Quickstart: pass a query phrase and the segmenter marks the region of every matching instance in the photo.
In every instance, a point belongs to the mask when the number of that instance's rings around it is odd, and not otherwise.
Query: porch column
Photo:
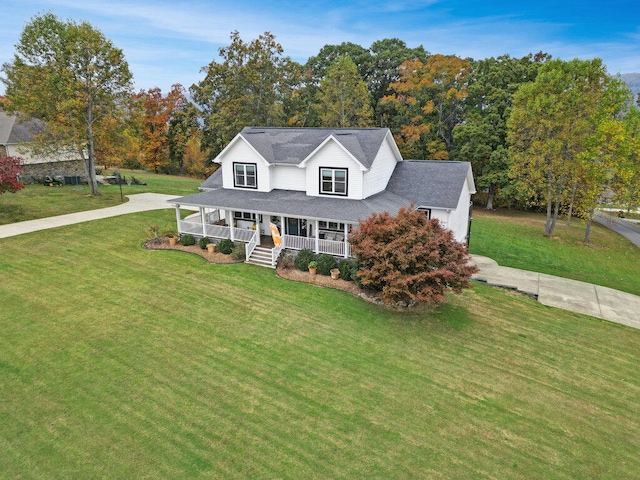
[[[344,224],[344,257],[347,258],[348,256],[348,225],[349,225],[346,221]]]
[[[285,222],[285,217],[283,216],[280,217],[281,221],[281,232],[282,248],[284,249],[286,246],[285,233],[286,229]]]
[[[180,212],[180,205],[175,205],[176,218],[178,234],[180,234],[181,233],[180,228],[181,217]]]
[[[231,210],[225,210],[225,222],[229,229],[230,233],[230,238],[233,242],[234,238],[233,217]]]
[[[315,249],[316,253],[319,253],[319,222],[316,218],[316,220],[314,220],[315,240]]]
[[[200,212],[201,219],[202,225],[202,230],[203,238],[207,236],[206,233],[205,214],[204,206],[199,208]]]

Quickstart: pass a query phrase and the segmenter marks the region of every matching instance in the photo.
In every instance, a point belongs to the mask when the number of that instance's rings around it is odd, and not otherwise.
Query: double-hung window
[[[234,186],[241,188],[257,188],[257,168],[256,164],[233,163],[234,171]]]
[[[320,194],[340,195],[347,196],[347,191],[348,173],[347,169],[330,168],[322,167],[320,169]]]

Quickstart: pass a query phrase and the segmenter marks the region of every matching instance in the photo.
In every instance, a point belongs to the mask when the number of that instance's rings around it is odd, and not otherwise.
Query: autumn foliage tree
[[[121,105],[129,99],[132,82],[132,77],[122,51],[116,48],[102,33],[86,22],[61,21],[54,14],[48,13],[34,18],[23,30],[12,62],[3,65],[2,70],[6,77],[1,79],[5,84],[9,111],[42,120],[46,125],[45,133],[35,137],[33,143],[58,150],[75,151],[85,161],[85,172],[93,195],[99,195],[95,171],[96,159],[96,137],[114,123],[108,120]]]
[[[365,287],[380,291],[381,296],[386,302],[409,301],[419,301],[434,304],[446,302],[445,292],[451,290],[457,293],[470,286],[469,278],[478,268],[469,264],[466,247],[454,239],[451,231],[441,227],[438,220],[429,220],[421,211],[403,207],[395,217],[387,213],[374,214],[366,220],[360,223],[359,228],[351,235],[349,240],[361,266],[358,272],[358,276]]]
[[[160,88],[153,88],[147,91],[142,91],[135,96],[140,102],[143,113],[141,134],[142,138],[142,148],[141,163],[157,172],[170,164],[169,137],[169,129],[170,121],[175,113],[180,110],[187,101],[184,89],[181,85],[175,84],[167,95],[163,96]]]
[[[5,156],[0,158],[0,194],[7,192],[15,193],[17,191],[25,187],[18,179],[18,177],[23,171],[21,157]]]
[[[404,156],[412,158],[426,158],[446,160],[453,147],[453,128],[463,120],[463,103],[468,94],[467,84],[471,68],[471,61],[454,56],[448,56],[437,54],[428,57],[425,62],[419,60],[407,61],[400,66],[398,81],[391,83],[389,87],[392,93],[383,99],[382,104],[394,106],[396,113],[393,128],[397,143]]]

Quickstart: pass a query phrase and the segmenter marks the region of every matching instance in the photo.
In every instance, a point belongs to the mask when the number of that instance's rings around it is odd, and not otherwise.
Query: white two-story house
[[[221,167],[200,186],[201,193],[171,200],[175,207],[179,233],[215,239],[228,238],[246,243],[247,258],[274,266],[277,258],[283,248],[298,250],[308,248],[317,252],[346,257],[350,255],[349,233],[374,212],[388,212],[395,215],[401,207],[413,205],[430,218],[437,218],[444,227],[453,231],[456,240],[464,242],[469,234],[471,197],[475,190],[470,163],[446,161],[403,160],[390,131],[385,128],[351,129],[246,127],[242,130],[214,160]],[[199,214],[182,219],[181,208],[199,209]],[[275,245],[272,240],[272,233],[276,233]]]

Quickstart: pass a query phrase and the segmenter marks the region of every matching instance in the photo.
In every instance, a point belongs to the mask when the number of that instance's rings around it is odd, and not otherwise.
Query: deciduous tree
[[[18,176],[23,172],[22,159],[19,157],[9,156],[0,157],[0,194],[7,192],[15,193],[17,191],[25,187],[18,179]]]
[[[449,290],[460,293],[463,288],[469,288],[469,277],[478,269],[469,263],[465,246],[455,241],[452,232],[441,227],[438,220],[428,220],[423,212],[403,207],[395,217],[387,213],[375,214],[361,222],[357,230],[351,235],[349,240],[361,266],[358,274],[364,286],[380,291],[383,299],[388,302],[403,301],[420,301],[430,303],[446,302],[445,292]]]
[[[465,60],[458,57],[437,54],[428,57],[425,63],[419,60],[404,62],[400,68],[400,79],[390,84],[392,94],[384,98],[385,103],[389,102],[396,107],[398,114],[393,127],[398,145],[404,156],[415,158],[448,159],[453,146],[453,128],[463,120],[463,102],[468,93],[467,84],[471,66],[470,60]]]
[[[540,53],[517,59],[507,55],[478,61],[473,63],[469,82],[468,93],[464,106],[465,121],[457,125],[453,130],[455,150],[454,159],[471,162],[477,187],[488,190],[487,209],[492,210],[494,196],[498,190],[508,184],[508,171],[509,167],[507,146],[507,123],[513,96],[521,85],[535,80],[539,65],[549,57],[545,54]]]
[[[156,172],[167,167],[170,161],[169,152],[169,125],[174,113],[180,110],[187,101],[183,87],[176,83],[167,95],[163,96],[160,88],[153,88],[147,91],[142,90],[136,97],[139,101],[143,112],[141,133],[142,141],[141,145],[142,149],[141,162],[149,168],[153,168]]]
[[[368,91],[366,85],[359,75],[355,64],[349,56],[340,56],[330,68],[322,81],[318,92],[316,108],[323,127],[364,127],[371,126],[373,112]]]
[[[510,174],[518,183],[519,190],[527,196],[530,203],[546,205],[547,215],[545,235],[552,237],[561,205],[567,199],[573,185],[578,185],[584,172],[579,157],[588,147],[590,138],[596,133],[600,122],[617,114],[621,106],[612,90],[618,88],[618,83],[608,75],[602,61],[598,59],[584,61],[575,59],[571,61],[551,60],[541,66],[536,81],[522,85],[514,97],[512,112],[508,122],[511,166]]]
[[[288,57],[283,56],[283,48],[268,31],[248,43],[244,42],[237,31],[231,33],[231,45],[218,49],[222,62],[213,61],[202,70],[207,73],[205,79],[189,88],[194,100],[202,109],[204,121],[204,143],[213,156],[219,153],[243,127],[252,125],[267,126],[282,126],[287,123],[282,106],[298,85],[302,67]]]
[[[52,144],[58,149],[72,149],[85,160],[85,170],[93,195],[99,195],[95,173],[95,145],[97,132],[110,127],[107,119],[118,106],[129,98],[132,77],[122,51],[118,49],[99,31],[86,22],[60,21],[54,14],[48,13],[33,18],[23,30],[12,62],[3,65],[2,70],[7,77],[2,79],[5,84],[9,110],[43,120],[46,125],[45,132],[36,139],[43,145]]]

